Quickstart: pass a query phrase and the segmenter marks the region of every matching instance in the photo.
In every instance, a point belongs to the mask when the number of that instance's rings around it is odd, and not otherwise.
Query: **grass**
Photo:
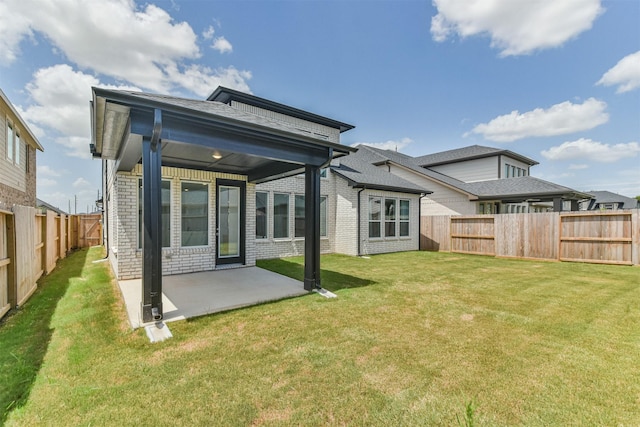
[[[102,256],[99,248],[74,254],[63,263],[57,285],[45,281],[27,306],[0,327],[2,371],[17,369],[4,350],[6,342],[38,342],[32,334],[43,327],[49,336],[34,364],[24,361],[32,373],[10,385],[23,391],[0,402],[15,401],[9,409],[7,425],[448,425],[640,425],[640,268],[566,263],[550,263],[424,252],[380,255],[365,259],[334,255],[322,257],[323,286],[339,294],[337,300],[311,295],[171,324],[174,339],[151,345],[142,330],[128,331],[123,309],[104,263],[91,263]],[[51,287],[60,286],[55,306],[39,327],[17,326]],[[262,261],[259,265],[301,279],[303,270],[303,258]]]

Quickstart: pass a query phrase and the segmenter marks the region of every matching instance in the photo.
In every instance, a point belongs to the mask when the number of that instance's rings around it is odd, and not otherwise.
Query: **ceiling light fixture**
[[[212,155],[213,158],[217,160],[221,159],[222,157],[222,155],[218,152],[214,152]]]

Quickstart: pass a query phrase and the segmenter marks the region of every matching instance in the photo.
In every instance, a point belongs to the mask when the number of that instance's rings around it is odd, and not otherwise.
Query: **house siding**
[[[162,167],[162,179],[171,181],[171,206],[170,210],[171,226],[170,248],[162,248],[162,275],[181,274],[215,269],[216,246],[215,241],[216,207],[215,192],[217,179],[246,181],[246,176],[216,173],[168,167]],[[111,241],[110,259],[119,280],[138,278],[142,276],[142,252],[138,247],[138,181],[142,175],[142,169],[139,164],[132,172],[120,172],[113,174],[113,167],[108,167],[107,180],[109,188],[109,201],[111,205],[108,209],[110,228],[116,229],[115,235],[109,234]],[[202,182],[208,185],[208,210],[209,216],[208,245],[194,247],[181,247],[181,184],[183,182]],[[250,266],[255,265],[256,249],[253,239],[255,232],[255,185],[249,183],[246,187],[246,218],[245,265]]]
[[[463,161],[430,167],[428,168],[464,182],[472,182],[499,179],[499,167],[503,167],[499,162],[499,156],[497,156],[483,158]]]
[[[390,172],[406,180],[433,192],[422,198],[422,206],[421,215],[425,216],[442,215],[455,215],[476,214],[476,206],[475,202],[470,201],[467,195],[437,182],[417,173],[391,164]]]
[[[506,178],[505,173],[505,165],[508,164],[525,170],[528,177],[530,174],[530,165],[526,163],[520,161],[504,155],[501,156],[500,169],[501,173],[500,178]]]
[[[267,239],[255,239],[256,255],[257,259],[267,259],[303,255],[305,250],[305,238],[295,237],[295,204],[294,195],[305,195],[305,176],[294,176],[256,185],[254,190],[268,193],[267,220]],[[321,253],[331,253],[333,248],[331,242],[335,227],[335,216],[331,214],[335,198],[334,194],[333,177],[328,174],[328,178],[321,178],[320,191],[320,196],[327,196],[327,237],[321,237],[320,246]],[[273,207],[274,193],[289,194],[289,220],[288,224],[289,238],[274,238],[274,228]],[[254,205],[253,216],[254,225],[252,237],[255,237],[255,191],[252,200]]]
[[[0,208],[10,209],[13,204],[36,207],[36,151],[28,133],[19,118],[15,116],[8,105],[0,100]],[[19,135],[22,142],[19,147],[19,164],[7,158],[7,136],[8,122],[12,123],[14,131]]]
[[[360,255],[368,255],[395,252],[419,250],[419,196],[414,194],[407,194],[394,192],[371,190],[366,190],[361,193],[361,205],[360,209],[361,217],[360,229],[361,241]],[[410,210],[409,233],[409,237],[391,237],[369,238],[369,205],[368,201],[370,196],[374,196],[399,200],[404,199],[410,200]]]

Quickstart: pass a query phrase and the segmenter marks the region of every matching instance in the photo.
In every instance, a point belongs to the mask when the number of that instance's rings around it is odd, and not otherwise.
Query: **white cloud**
[[[49,1],[27,0],[4,0],[0,9],[0,47],[0,61],[11,63],[19,53],[20,43],[26,37],[40,32],[71,61],[83,69],[90,69],[149,90],[167,93],[178,88],[181,80],[191,81],[182,74],[192,71],[191,64],[201,57],[196,35],[188,22],[177,22],[164,10],[152,4],[137,8],[133,0],[105,0],[98,2],[87,0],[63,0]],[[209,72],[208,80],[223,79],[228,73],[227,69],[214,69],[202,68],[201,72]],[[189,86],[188,89],[199,95],[207,95],[216,87]],[[247,85],[246,80],[250,73],[241,71],[235,88],[240,90]]]
[[[441,42],[456,34],[463,38],[476,35],[489,35],[491,39],[491,46],[501,50],[500,55],[505,56],[529,54],[535,51],[559,46],[583,32],[591,28],[594,21],[603,11],[599,0],[573,0],[549,1],[531,0],[527,1],[497,0],[490,1],[478,0],[432,0],[439,13],[431,19],[431,32],[434,40]]]
[[[37,171],[38,177],[42,176],[53,177],[60,177],[61,173],[58,171],[46,165],[38,165],[37,167]]]
[[[540,153],[549,160],[565,160],[584,159],[601,162],[611,163],[625,158],[634,157],[640,152],[640,144],[636,142],[623,143],[612,145],[594,141],[590,139],[581,138],[575,141],[565,142],[558,146],[552,147],[548,150],[544,150]]]
[[[410,144],[414,141],[411,139],[406,137],[399,140],[389,140],[385,142],[372,143],[368,142],[359,142],[351,145],[353,146],[362,145],[370,146],[379,149],[386,150],[400,151],[404,148]]]
[[[29,123],[35,123],[37,129],[41,126],[57,131],[64,136],[54,138],[56,142],[66,147],[68,155],[86,158],[90,156],[88,147],[90,134],[89,105],[91,98],[91,86],[101,86],[106,88],[136,90],[137,88],[129,86],[120,86],[104,85],[95,77],[72,69],[69,65],[63,64],[37,70],[33,79],[26,87],[31,99],[35,103],[20,111]]]
[[[570,170],[580,170],[587,169],[589,166],[586,164],[570,164],[569,167]]]
[[[38,187],[50,187],[57,186],[58,182],[54,179],[48,178],[39,178],[38,177],[37,182]]]
[[[217,37],[214,41],[212,47],[214,49],[220,52],[221,53],[228,53],[232,52],[233,48],[230,42],[224,37]]]
[[[215,30],[213,26],[209,26],[205,31],[203,31],[202,35],[205,40],[209,40],[212,39],[215,32]]]
[[[72,184],[74,188],[83,188],[90,187],[91,185],[89,181],[82,177],[78,177]]]
[[[608,86],[617,85],[618,87],[616,91],[618,93],[622,93],[634,90],[640,88],[640,50],[638,52],[628,55],[621,59],[615,66],[608,70],[596,84]]]
[[[529,137],[554,136],[568,134],[593,128],[607,122],[610,116],[605,112],[607,104],[594,98],[589,98],[581,104],[574,104],[569,101],[554,105],[547,109],[537,108],[531,111],[520,114],[517,110],[505,115],[499,116],[486,123],[475,126],[466,136],[470,133],[482,134],[485,139],[497,142],[510,142]]]

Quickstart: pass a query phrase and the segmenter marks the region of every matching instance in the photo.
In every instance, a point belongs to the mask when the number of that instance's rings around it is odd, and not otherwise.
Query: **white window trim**
[[[141,220],[141,216],[138,212],[140,211],[140,202],[142,187],[141,183],[142,177],[138,176],[136,179],[137,196],[136,205],[137,240],[137,250],[142,251]],[[162,181],[169,182],[170,186],[169,213],[169,247],[162,246],[161,250],[170,250],[173,246],[172,232],[173,226],[173,210],[174,206],[173,185],[173,180],[170,178],[161,178]]]
[[[256,201],[256,206],[255,210],[256,214],[256,218],[257,218],[257,213],[258,209],[257,204],[257,197],[258,193],[266,194],[266,219],[265,217],[266,223],[266,230],[265,228],[266,236],[264,237],[258,237],[256,233],[255,238],[256,242],[262,242],[269,241],[270,235],[269,225],[270,223],[269,218],[270,220],[270,212],[271,202],[270,204],[271,196],[271,192],[267,191],[261,191],[257,190],[255,193]],[[255,227],[257,231],[257,219],[256,219]]]
[[[273,191],[273,200],[272,209],[273,213],[272,217],[273,219],[271,229],[271,235],[274,241],[289,241],[292,239],[291,220],[291,212],[292,208],[291,199],[291,193],[279,192]],[[276,237],[275,232],[275,222],[276,216],[274,211],[275,209],[275,195],[283,195],[287,196],[288,200],[287,213],[288,211],[287,226],[287,231],[288,235],[284,237]]]
[[[212,209],[216,209],[214,205],[212,208],[211,197],[212,197],[211,190],[211,182],[192,180],[179,180],[179,187],[180,194],[179,203],[179,213],[180,217],[179,238],[179,248],[186,250],[205,248],[212,247],[211,238],[211,231],[216,227],[212,227]],[[184,246],[182,243],[182,195],[183,191],[182,186],[183,183],[189,183],[202,184],[207,187],[207,225],[208,223],[207,232],[207,243],[204,245]]]

